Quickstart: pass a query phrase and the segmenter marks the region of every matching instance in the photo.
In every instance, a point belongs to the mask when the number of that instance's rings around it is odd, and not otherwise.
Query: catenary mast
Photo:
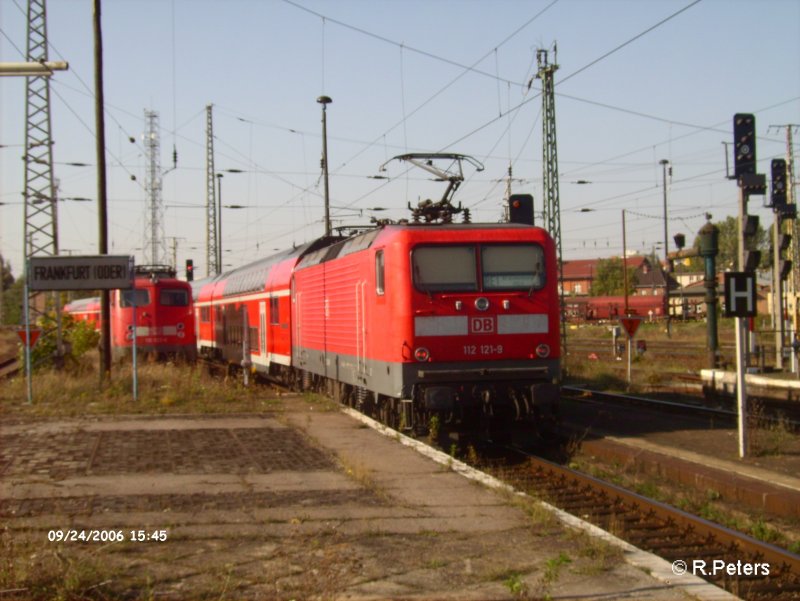
[[[213,105],[209,104],[206,108],[206,275],[211,276],[221,273],[221,266],[219,262],[217,226],[218,219],[215,179],[213,132]]]
[[[154,265],[161,265],[166,264],[166,248],[163,224],[163,215],[162,178],[160,156],[159,116],[157,112],[144,110],[146,129],[144,137],[144,143],[147,160],[145,176],[145,190],[147,198],[147,204],[145,226],[145,238],[144,251],[147,263]]]
[[[548,51],[544,49],[537,49],[537,59],[538,71],[535,77],[542,80],[542,99],[543,107],[542,112],[543,134],[542,146],[543,150],[543,182],[544,226],[554,240],[557,254],[559,291],[562,322],[564,311],[563,270],[559,188],[554,85],[554,74],[558,67],[557,63],[548,63]],[[562,356],[566,356],[566,333],[561,327]],[[557,50],[554,46],[554,60],[557,55]]]
[[[57,197],[54,183],[51,128],[50,89],[49,82],[50,72],[26,76],[26,120],[24,162],[25,166],[24,189],[24,238],[26,267],[30,258],[36,256],[58,256],[57,213]],[[48,63],[48,45],[45,0],[29,0],[27,19],[27,63]],[[54,293],[54,308],[57,324],[57,343],[58,357],[62,356],[60,297]],[[42,296],[36,294],[28,296],[28,319],[33,323],[36,314],[44,310],[40,303],[35,302]]]

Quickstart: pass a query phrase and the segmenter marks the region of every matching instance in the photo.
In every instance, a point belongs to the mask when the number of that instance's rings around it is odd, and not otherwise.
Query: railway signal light
[[[764,174],[746,173],[738,177],[739,187],[748,195],[765,195],[767,190],[766,177]]]
[[[754,272],[757,268],[761,260],[761,252],[753,248],[756,244],[756,236],[758,231],[759,219],[758,215],[745,215],[742,229],[744,240],[744,265],[740,268],[745,272]]]
[[[509,222],[530,225],[534,225],[533,195],[528,194],[515,194],[510,196],[508,201],[509,205]]]
[[[756,215],[745,215],[745,221],[743,227],[743,232],[746,240],[755,236],[757,232],[759,224],[759,217]]]
[[[756,173],[756,150],[755,127],[755,117],[751,114],[746,114],[738,113],[734,115],[733,125],[734,127],[734,175],[738,177],[747,173]]]
[[[783,281],[787,279],[792,270],[793,264],[791,260],[782,256],[782,253],[788,250],[791,245],[792,239],[791,234],[781,232],[778,236],[778,248],[780,256],[778,267],[779,276],[781,281]]]
[[[782,223],[785,220],[793,220],[797,218],[797,203],[791,204],[785,204],[779,208],[779,218]]]
[[[785,159],[773,159],[771,162],[771,179],[772,183],[771,194],[771,206],[777,211],[787,204],[786,185],[787,166]]]
[[[187,259],[185,265],[186,281],[190,282],[193,281],[193,259]]]
[[[778,243],[779,251],[782,252],[788,249],[791,243],[791,235],[786,233],[781,233],[778,238]]]
[[[779,273],[781,281],[787,280],[789,274],[792,270],[793,264],[791,260],[785,259],[781,259],[779,265]]]
[[[757,250],[745,250],[745,262],[743,271],[749,273],[755,272],[761,260],[761,251]]]

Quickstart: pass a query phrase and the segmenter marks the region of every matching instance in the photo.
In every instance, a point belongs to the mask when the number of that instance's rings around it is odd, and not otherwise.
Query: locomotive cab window
[[[412,253],[412,263],[414,283],[418,290],[425,292],[462,292],[477,291],[478,287],[475,249],[474,245],[462,246],[423,246],[415,248]]]
[[[159,304],[162,306],[175,306],[184,307],[189,305],[189,295],[187,290],[183,289],[162,289],[159,293]]]
[[[384,254],[384,250],[378,250],[375,255],[376,288],[376,295],[385,295],[385,275]]]
[[[120,295],[120,307],[125,308],[134,307],[132,306],[141,307],[146,306],[150,304],[150,298],[149,291],[145,289],[132,289],[130,290],[124,290]]]
[[[545,280],[544,253],[541,246],[530,244],[515,244],[511,245],[491,245],[483,246],[481,250],[482,282],[482,288],[487,291],[514,290],[534,290],[542,288]]]

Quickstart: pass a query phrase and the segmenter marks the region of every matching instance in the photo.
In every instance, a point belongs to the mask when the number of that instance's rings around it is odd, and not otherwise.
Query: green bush
[[[62,314],[62,336],[64,343],[64,362],[74,362],[87,352],[96,348],[100,340],[100,334],[88,322],[75,320],[70,314]],[[41,330],[41,334],[31,350],[31,361],[33,369],[39,369],[45,367],[52,367],[56,364],[57,354],[57,325],[55,312],[49,311],[37,320],[31,327]],[[24,347],[20,349],[20,362],[25,363]]]

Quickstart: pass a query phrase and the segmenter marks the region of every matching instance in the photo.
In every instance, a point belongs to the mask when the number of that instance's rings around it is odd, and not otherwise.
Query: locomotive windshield
[[[413,277],[416,288],[424,292],[467,292],[484,291],[535,290],[544,287],[544,253],[541,246],[533,244],[504,244],[500,245],[469,245],[425,246],[417,247],[412,254]]]
[[[187,290],[183,289],[162,289],[159,293],[159,304],[163,306],[179,306],[184,307],[189,305],[189,295]]]
[[[123,291],[120,296],[120,307],[127,308],[135,306],[138,307],[146,306],[150,304],[150,295],[148,290],[144,289],[132,289]]]
[[[487,291],[498,290],[535,290],[541,288],[544,284],[544,255],[542,247],[535,245],[500,245],[482,247],[481,259],[483,282],[483,290]]]

